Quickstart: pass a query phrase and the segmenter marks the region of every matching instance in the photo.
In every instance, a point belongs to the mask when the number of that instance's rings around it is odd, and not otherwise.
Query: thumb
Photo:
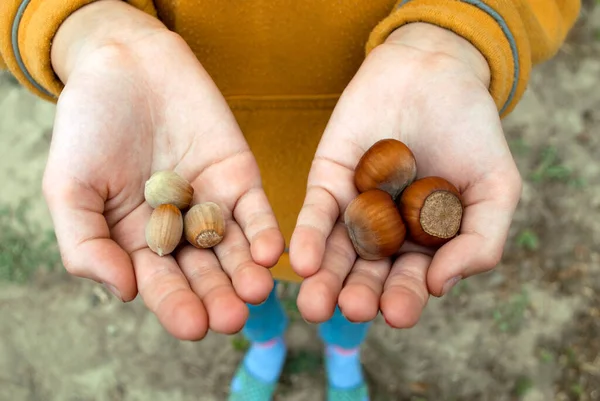
[[[501,173],[491,174],[478,181],[466,190],[463,195],[465,206],[462,226],[459,235],[443,246],[436,252],[428,271],[427,282],[429,290],[432,295],[439,296],[445,295],[457,282],[464,278],[491,270],[500,262],[514,212],[518,203],[521,192],[522,184],[521,178],[515,166],[504,169]]]
[[[137,293],[135,277],[132,262],[128,254],[114,241],[110,239],[110,230],[103,214],[104,208],[104,200],[100,194],[89,186],[73,177],[59,178],[61,174],[54,174],[47,171],[43,180],[43,191],[54,225],[63,265],[69,273],[75,276],[89,279],[105,284],[110,291],[123,301],[130,301],[134,299]]]

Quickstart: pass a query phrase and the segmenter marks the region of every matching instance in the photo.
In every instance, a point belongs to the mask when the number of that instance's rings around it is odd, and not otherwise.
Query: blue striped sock
[[[245,401],[270,401],[282,371],[288,349],[282,336],[275,339],[261,343],[253,343],[247,352],[234,377],[231,386],[230,401],[244,400]]]
[[[368,390],[364,379],[360,357],[360,348],[348,349],[343,349],[339,347],[331,345],[326,345],[326,368],[329,386],[328,391],[328,401],[369,401]]]

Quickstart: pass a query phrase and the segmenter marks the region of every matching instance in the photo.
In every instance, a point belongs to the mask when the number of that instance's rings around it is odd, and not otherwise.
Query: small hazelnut
[[[163,204],[154,209],[146,226],[145,235],[147,244],[151,250],[160,256],[167,255],[174,251],[179,244],[183,234],[183,219],[181,211],[176,206],[169,204]]]
[[[378,141],[369,148],[363,155],[359,161],[355,169],[354,183],[359,192],[364,192],[368,190],[376,188],[388,192],[392,197],[395,200],[404,189],[415,180],[417,172],[416,160],[411,150],[402,142],[398,140],[389,138]]]
[[[149,203],[151,207],[155,208],[162,204],[172,204],[182,210],[187,208],[191,204],[194,192],[193,188],[189,182],[174,171],[164,170],[153,173],[151,177],[146,181],[144,191],[145,200]]]
[[[222,241],[225,231],[225,223],[223,214],[220,208],[216,203],[210,202],[205,202],[194,205],[190,209],[185,215],[184,220],[184,230],[185,236],[188,242],[197,248],[210,248],[215,246]]]
[[[403,219],[407,226],[410,239],[415,243],[425,246],[438,246],[447,242],[455,236],[459,230],[461,225],[463,212],[462,198],[457,188],[449,182],[443,178],[434,176],[418,179],[406,188],[399,199],[399,208]]]
[[[392,198],[387,192],[377,189],[372,189],[360,194],[352,200],[346,209],[344,218],[351,241],[358,256],[366,260],[379,260],[393,255],[399,250],[405,240],[406,229],[399,212]]]

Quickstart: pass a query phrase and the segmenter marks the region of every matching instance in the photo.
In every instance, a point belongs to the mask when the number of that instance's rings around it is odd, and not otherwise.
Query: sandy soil
[[[503,124],[525,181],[523,195],[501,265],[494,272],[464,281],[446,298],[432,300],[419,324],[411,330],[395,331],[377,320],[362,355],[375,400],[497,400],[600,400],[600,142],[600,6],[588,9],[557,58],[535,69],[529,89],[516,111]],[[94,284],[67,276],[60,270],[49,272],[41,269],[24,284],[4,280],[0,287],[0,401],[151,401],[224,400],[231,375],[243,354],[243,344],[237,336],[211,335],[200,343],[179,342],[168,336],[139,300],[123,306]],[[0,205],[7,208],[25,204],[25,215],[3,219],[30,231],[0,227],[0,249],[0,267],[8,254],[29,250],[39,263],[53,259],[55,250],[30,244],[29,237],[45,237],[52,224],[40,191],[55,107],[34,98],[5,74],[0,76]],[[276,399],[294,401],[323,399],[324,380],[315,329],[297,318],[288,334],[292,350]],[[292,305],[294,292],[281,295]]]

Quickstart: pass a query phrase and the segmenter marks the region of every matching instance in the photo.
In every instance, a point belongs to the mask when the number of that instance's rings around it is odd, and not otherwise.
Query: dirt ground
[[[600,400],[600,159],[600,5],[594,7],[590,4],[557,58],[535,69],[528,92],[512,115],[504,121],[505,130],[526,183],[502,263],[493,272],[464,281],[445,299],[432,299],[416,328],[395,332],[378,319],[370,333],[362,355],[375,400],[414,401],[436,400],[495,401]],[[95,284],[67,276],[58,265],[51,223],[40,189],[52,127],[54,106],[36,99],[5,74],[0,79],[0,280],[0,401],[160,401],[223,400],[232,374],[246,346],[239,336],[210,335],[200,343],[180,342],[168,336],[139,300],[122,305]],[[324,399],[324,377],[315,328],[296,318],[288,336],[292,349],[276,399],[296,401]],[[294,287],[282,295],[293,317]],[[54,270],[38,266],[55,266]]]

